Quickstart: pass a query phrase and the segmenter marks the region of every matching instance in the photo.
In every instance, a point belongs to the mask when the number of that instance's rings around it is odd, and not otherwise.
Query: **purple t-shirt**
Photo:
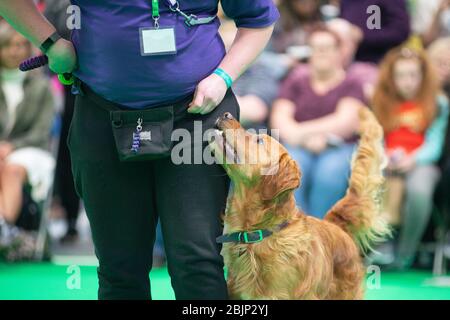
[[[335,87],[323,94],[317,94],[312,87],[309,72],[305,72],[304,66],[299,68],[294,69],[282,84],[280,89],[279,98],[287,99],[293,102],[296,106],[295,113],[295,120],[301,122],[316,119],[330,114],[335,111],[339,101],[343,98],[348,97],[352,97],[364,102],[364,92],[361,83],[352,77],[348,77]]]
[[[177,51],[176,55],[141,56],[139,27],[153,27],[151,0],[72,0],[73,4],[81,8],[81,29],[73,31],[72,40],[77,51],[79,67],[74,74],[105,99],[133,108],[143,108],[176,101],[193,93],[197,84],[214,71],[225,55],[224,44],[218,32],[220,23],[218,18],[208,24],[190,27],[186,26],[182,17],[170,11],[166,0],[160,0],[160,27],[175,26],[175,32]],[[238,27],[257,28],[269,26],[275,23],[279,16],[278,11],[272,0],[221,0],[222,6],[227,16],[234,20]],[[187,13],[195,14],[200,17],[217,14],[219,0],[179,0],[180,9]]]

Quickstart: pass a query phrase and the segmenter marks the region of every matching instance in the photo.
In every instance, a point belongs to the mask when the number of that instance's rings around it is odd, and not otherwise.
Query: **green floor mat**
[[[23,263],[19,264],[0,264],[0,299],[96,299],[98,286],[97,280],[96,267],[92,266],[70,267],[63,265],[57,265],[49,263]],[[382,273],[378,286],[366,290],[366,299],[450,299],[450,281],[444,279],[447,283],[447,287],[442,287],[428,283],[432,277],[430,273],[413,271],[404,273]],[[153,270],[150,275],[152,282],[152,293],[154,299],[174,299],[174,295],[170,285],[170,279],[165,268]],[[368,280],[369,287],[375,284]]]

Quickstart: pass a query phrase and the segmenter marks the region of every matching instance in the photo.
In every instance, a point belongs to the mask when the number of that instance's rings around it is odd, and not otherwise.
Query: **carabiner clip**
[[[198,18],[197,16],[193,15],[192,14],[189,21],[185,21],[189,26],[200,25],[209,23],[215,19],[217,17],[215,16],[211,16]]]
[[[157,17],[153,17],[154,23],[154,27],[155,29],[159,29],[159,21],[158,21],[160,17],[161,16],[155,16]]]

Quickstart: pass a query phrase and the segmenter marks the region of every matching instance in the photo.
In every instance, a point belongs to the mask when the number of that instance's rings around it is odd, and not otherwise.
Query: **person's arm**
[[[344,138],[349,138],[357,132],[359,123],[358,119],[359,119],[358,115],[359,109],[364,106],[362,102],[355,98],[349,97],[344,97],[339,102],[336,108],[336,111],[326,116],[316,119],[304,122],[301,125],[301,132],[303,135],[326,134],[335,135]]]
[[[279,17],[279,13],[272,0],[254,0],[250,2],[246,1],[226,0],[221,0],[220,2],[226,16],[234,21],[238,29],[236,36],[230,48],[218,67],[222,69],[235,81],[249,66],[253,62],[266,46],[272,34],[275,23]],[[190,105],[188,112],[204,114],[211,112],[223,99],[227,91],[227,87],[223,79],[216,74],[212,74],[200,82],[196,89],[193,100]]]
[[[244,124],[262,124],[266,120],[269,113],[269,107],[261,98],[256,95],[252,94],[242,96],[236,95],[236,97],[240,107],[240,122]]]
[[[436,163],[439,159],[441,155],[444,144],[449,112],[448,100],[443,96],[439,98],[439,112],[436,118],[431,125],[427,130],[425,134],[425,140],[423,144],[417,151],[415,155],[414,159],[417,164],[426,165],[424,164]]]
[[[38,11],[32,0],[0,0],[0,15],[8,21],[16,30],[22,34],[37,47],[38,47],[50,36],[56,31],[55,27]],[[76,63],[76,56],[72,43],[61,38],[51,47],[47,53],[49,60],[49,66],[51,70],[57,73],[70,73],[75,69]]]
[[[284,99],[279,99],[274,103],[273,114],[271,120],[272,127],[280,130],[280,138],[289,144],[294,145],[302,145],[308,136],[323,135],[335,135],[344,138],[351,137],[358,129],[358,114],[359,108],[363,106],[362,102],[355,98],[347,97],[341,99],[337,107],[335,112],[320,118],[299,123],[294,119],[295,105],[291,101]]]
[[[301,126],[295,119],[295,111],[296,107],[295,103],[288,99],[284,98],[278,98],[273,105],[272,112],[270,120],[270,127],[273,129],[279,130],[279,135],[281,140],[286,143],[290,145],[295,146],[301,145],[302,141],[302,137],[300,131]]]
[[[40,13],[32,0],[0,0],[0,15],[6,19],[14,28],[28,39],[37,47],[51,35],[56,30]]]
[[[431,24],[426,32],[422,35],[422,39],[425,45],[426,46],[427,46],[433,42],[438,37],[440,32],[441,32],[441,24],[442,26],[441,19],[442,13],[448,8],[450,7],[450,0],[441,0],[441,3],[438,9],[434,15]]]
[[[273,31],[273,26],[262,28],[239,28],[234,41],[230,49],[220,64],[219,67],[229,74],[234,81],[243,73],[258,56],[267,44]],[[194,98],[188,111],[194,113],[206,114],[212,111],[223,99],[227,90],[227,86],[222,78],[215,74],[213,74],[201,81],[197,87]]]

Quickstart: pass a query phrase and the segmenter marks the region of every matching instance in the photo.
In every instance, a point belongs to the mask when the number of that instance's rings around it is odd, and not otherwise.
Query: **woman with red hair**
[[[394,268],[408,268],[412,263],[418,246],[429,219],[432,207],[432,195],[439,176],[439,171],[435,164],[439,160],[442,150],[448,115],[448,101],[444,96],[439,94],[439,86],[433,69],[425,53],[413,50],[406,47],[400,47],[389,52],[381,63],[378,83],[372,101],[374,111],[385,132],[385,145],[389,160],[387,174],[399,178],[403,181],[404,196],[402,196],[400,221],[394,222],[401,225],[399,239],[393,264]]]

